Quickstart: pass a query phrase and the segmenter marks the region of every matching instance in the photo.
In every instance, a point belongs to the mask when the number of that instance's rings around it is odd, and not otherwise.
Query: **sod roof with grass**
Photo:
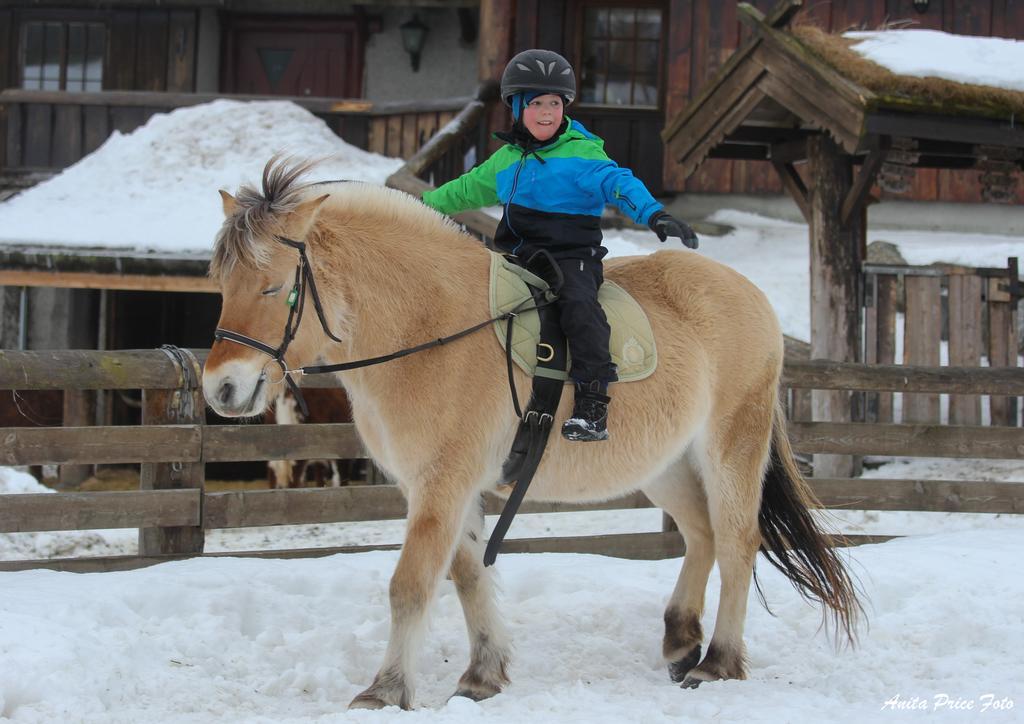
[[[829,66],[851,81],[876,95],[869,103],[874,108],[886,107],[958,115],[981,115],[1006,118],[1017,116],[1024,117],[1024,92],[990,85],[982,82],[960,82],[940,77],[920,77],[898,73],[865,57],[855,48],[872,34],[856,33],[841,35],[827,33],[815,25],[803,24],[793,26],[789,31],[804,47]],[[1020,46],[1021,65],[1016,66],[1022,80],[1024,75],[1019,69],[1024,67],[1024,43],[994,38],[973,38],[978,43],[1008,43]],[[912,43],[914,34],[947,35],[933,31],[889,30],[887,33]],[[946,36],[951,42],[958,36]],[[950,53],[956,50],[950,45]]]

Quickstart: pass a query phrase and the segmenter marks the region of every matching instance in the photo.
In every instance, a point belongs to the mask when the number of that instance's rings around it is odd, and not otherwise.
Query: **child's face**
[[[539,141],[546,141],[552,138],[562,123],[564,110],[561,96],[554,94],[546,94],[535,98],[527,105],[522,114],[524,127]]]

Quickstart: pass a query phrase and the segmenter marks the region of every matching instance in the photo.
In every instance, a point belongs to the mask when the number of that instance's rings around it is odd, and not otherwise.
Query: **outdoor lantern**
[[[429,27],[424,24],[417,14],[414,14],[413,18],[400,26],[403,48],[410,55],[412,68],[415,73],[419,68],[420,56],[424,46]]]
[[[913,6],[916,11],[920,13],[926,12],[929,6],[929,0],[913,0]]]

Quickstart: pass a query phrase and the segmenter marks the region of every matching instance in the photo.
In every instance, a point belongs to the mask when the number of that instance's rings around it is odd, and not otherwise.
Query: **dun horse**
[[[712,680],[745,678],[744,620],[755,557],[760,547],[806,597],[821,603],[851,639],[859,606],[849,575],[808,512],[816,503],[795,467],[778,397],[784,338],[766,297],[739,273],[697,254],[680,250],[609,261],[605,272],[638,300],[648,313],[660,353],[657,371],[644,380],[617,385],[610,415],[611,440],[597,444],[570,443],[555,433],[529,491],[533,500],[602,501],[640,490],[675,519],[687,545],[682,571],[665,611],[663,650],[672,678],[688,688]],[[222,191],[226,219],[218,236],[210,271],[223,292],[222,328],[206,362],[203,385],[208,404],[221,415],[246,417],[261,414],[283,384],[281,368],[271,357],[294,332],[283,358],[288,368],[378,356],[456,332],[488,318],[488,252],[449,221],[402,192],[359,183],[305,184],[300,179],[311,165],[270,160],[264,172],[262,190],[243,186],[236,198]],[[356,429],[376,462],[401,488],[409,503],[406,539],[390,584],[391,628],[385,659],[371,685],[351,702],[352,707],[412,706],[413,664],[432,596],[447,573],[455,583],[471,640],[471,659],[455,694],[479,699],[495,695],[507,684],[511,645],[496,604],[490,571],[484,567],[481,492],[494,489],[516,430],[501,350],[492,332],[483,332],[388,363],[338,374],[351,400]],[[311,311],[296,329],[286,299],[296,283],[300,254],[296,242],[302,242],[318,295],[307,284],[299,286],[307,307],[320,298],[324,328]],[[701,618],[709,572],[717,559],[722,586],[714,630],[703,659]],[[559,414],[565,418],[573,397],[566,394]],[[529,380],[520,374],[518,389],[526,394]]]

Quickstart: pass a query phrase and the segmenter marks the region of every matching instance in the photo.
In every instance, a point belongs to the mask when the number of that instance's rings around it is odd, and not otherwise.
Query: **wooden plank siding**
[[[168,12],[168,29],[167,64],[165,90],[169,92],[188,92],[195,89],[198,16],[198,10],[173,10]]]

